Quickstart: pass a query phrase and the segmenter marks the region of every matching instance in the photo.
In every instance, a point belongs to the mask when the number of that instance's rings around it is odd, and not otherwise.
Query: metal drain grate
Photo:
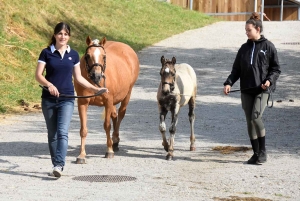
[[[300,42],[286,42],[284,43],[281,44],[288,45],[300,45]]]
[[[73,180],[81,181],[92,182],[112,182],[116,183],[116,182],[133,181],[137,179],[134,177],[127,176],[115,175],[88,175],[86,176],[78,176],[73,178]]]

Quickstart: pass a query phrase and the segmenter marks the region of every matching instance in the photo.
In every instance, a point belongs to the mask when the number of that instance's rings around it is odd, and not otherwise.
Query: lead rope
[[[267,102],[267,106],[268,108],[272,108],[273,106],[273,102],[272,91],[270,90],[269,96]],[[271,96],[271,106],[269,106],[269,100]]]
[[[272,108],[273,107],[273,103],[272,92],[271,89],[267,100],[267,106],[268,108]],[[258,115],[260,115],[262,107],[262,100],[261,102],[263,93],[262,91],[261,96],[262,97],[257,97],[257,99],[260,99],[260,109],[261,110],[257,111]],[[271,102],[272,100],[271,105],[270,107],[269,105],[269,100],[271,96]]]
[[[59,97],[70,98],[88,98],[98,96],[106,92],[106,89],[102,89],[100,90],[96,93],[94,95],[84,96],[76,96],[72,95],[60,94]],[[47,91],[49,91],[47,87],[40,85],[39,85],[41,88]]]
[[[273,106],[273,99],[272,92],[269,88],[267,89],[269,92],[269,96],[267,100],[267,106],[268,108],[272,108]],[[241,91],[245,90],[257,88],[258,87],[253,87],[249,88],[236,90],[232,90],[228,93]],[[271,104],[269,107],[269,100],[271,97]],[[261,105],[261,100],[260,103],[260,110],[262,106]]]

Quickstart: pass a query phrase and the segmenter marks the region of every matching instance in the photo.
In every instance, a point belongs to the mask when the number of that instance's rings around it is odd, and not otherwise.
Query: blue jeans
[[[66,100],[62,100],[50,99],[42,98],[42,109],[45,120],[47,126],[48,134],[48,144],[50,152],[52,162],[53,166],[60,166],[64,167],[65,163],[65,159],[67,154],[68,144],[68,132],[70,124],[74,109],[74,99]]]

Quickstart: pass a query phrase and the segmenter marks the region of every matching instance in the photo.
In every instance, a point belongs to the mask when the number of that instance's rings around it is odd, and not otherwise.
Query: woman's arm
[[[51,85],[53,84],[49,82],[48,82],[44,76],[43,77],[43,73],[45,68],[45,63],[38,62],[36,69],[35,76],[36,81],[40,83],[38,84],[42,84],[41,85],[49,87]]]
[[[276,82],[281,72],[279,63],[277,53],[277,51],[274,45],[271,42],[270,47],[270,52],[269,63],[269,67],[267,76],[265,80],[269,80],[270,84],[271,85]]]
[[[235,60],[233,64],[231,73],[230,74],[226,80],[223,85],[225,86],[228,85],[233,86],[233,85],[240,77],[241,70],[240,67],[241,48],[240,48],[236,56]]]
[[[89,82],[83,77],[82,78],[81,71],[79,63],[78,65],[74,66],[73,75],[74,79],[82,86],[94,92],[95,93],[96,93],[100,90],[104,89],[106,88],[100,88],[93,85]],[[109,90],[105,91],[108,92],[108,91]]]
[[[47,86],[49,91],[51,95],[58,97],[59,97],[59,93],[57,89],[51,82],[47,81],[45,77],[44,78],[43,74],[45,67],[45,63],[39,62],[38,63],[36,69],[35,75],[35,79],[43,86]]]

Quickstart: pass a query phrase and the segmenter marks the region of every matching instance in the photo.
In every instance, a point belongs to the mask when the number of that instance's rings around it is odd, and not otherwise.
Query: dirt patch
[[[217,151],[218,151],[223,154],[230,154],[234,152],[245,152],[249,150],[251,150],[251,148],[250,147],[238,146],[240,147],[226,146],[216,146],[218,147],[213,147],[212,150]]]
[[[30,103],[26,102],[23,100],[19,100],[19,106],[12,107],[11,110],[4,114],[0,114],[0,122],[4,122],[7,119],[14,116],[23,115],[31,113],[40,113],[41,111],[41,107],[40,103]]]
[[[214,198],[214,201],[273,201],[270,199],[265,199],[254,197],[244,197],[230,196],[230,198]]]

